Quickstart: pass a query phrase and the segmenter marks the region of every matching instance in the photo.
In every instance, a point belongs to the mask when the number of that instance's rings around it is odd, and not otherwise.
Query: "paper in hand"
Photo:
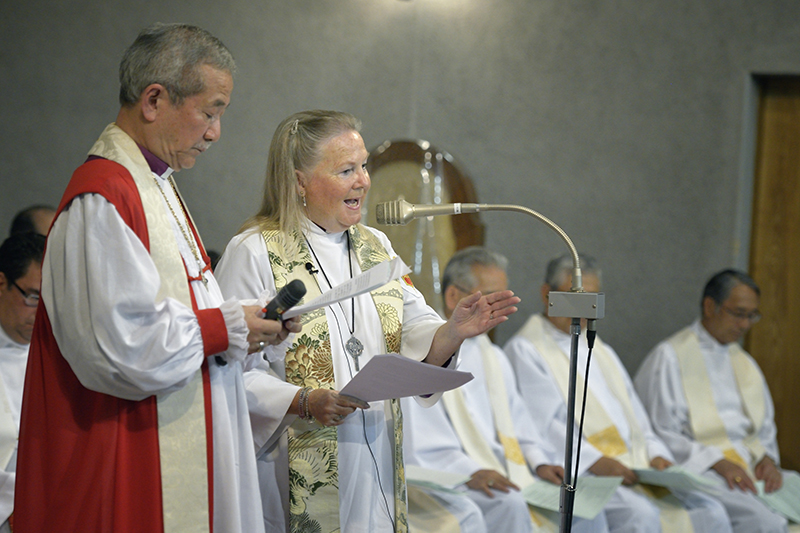
[[[385,261],[341,284],[336,286],[308,303],[290,308],[282,316],[283,320],[354,297],[381,287],[390,281],[409,273],[411,271],[398,256],[393,259]]]
[[[453,370],[409,359],[396,354],[384,354],[372,357],[369,361],[340,392],[340,394],[351,396],[367,402],[429,394],[454,389],[473,379],[472,373]]]

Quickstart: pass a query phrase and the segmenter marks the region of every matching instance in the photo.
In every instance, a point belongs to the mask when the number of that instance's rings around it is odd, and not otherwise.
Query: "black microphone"
[[[319,272],[318,270],[314,268],[313,264],[310,262],[306,262],[305,265],[306,270],[311,274],[315,274]]]
[[[262,311],[264,313],[263,318],[270,320],[278,320],[284,312],[298,303],[306,293],[306,288],[301,280],[295,279],[283,287]],[[221,356],[217,355],[215,359],[218,365],[223,366],[227,365],[227,361]]]
[[[306,288],[301,280],[295,279],[283,287],[277,294],[268,304],[263,310],[264,314],[263,318],[270,320],[278,320],[284,312],[298,303],[306,293]],[[307,263],[306,266],[307,268],[310,263]]]

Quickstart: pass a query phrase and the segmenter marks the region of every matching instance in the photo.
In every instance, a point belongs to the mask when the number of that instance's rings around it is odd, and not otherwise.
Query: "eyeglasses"
[[[23,296],[25,304],[30,307],[37,307],[41,296],[37,293],[27,293],[20,287],[16,283],[12,281],[11,284],[19,290]]]
[[[730,316],[738,320],[748,320],[752,324],[756,324],[762,317],[762,315],[759,311],[747,312],[736,310],[731,310],[724,306],[719,307],[726,312]]]

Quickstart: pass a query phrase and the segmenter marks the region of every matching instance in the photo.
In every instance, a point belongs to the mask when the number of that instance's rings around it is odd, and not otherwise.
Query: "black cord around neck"
[[[308,238],[304,236],[306,243],[314,258],[324,278],[330,289],[332,290],[333,286],[327,275],[321,262],[315,252]],[[352,326],[345,321],[349,332],[351,336],[354,334],[355,328],[355,298],[351,296],[351,322]],[[350,279],[353,279],[353,271],[350,240],[349,231],[345,232],[347,241],[347,253],[349,268]],[[338,304],[342,311],[344,316],[346,317],[346,313],[340,301]],[[310,268],[308,272],[312,272]]]

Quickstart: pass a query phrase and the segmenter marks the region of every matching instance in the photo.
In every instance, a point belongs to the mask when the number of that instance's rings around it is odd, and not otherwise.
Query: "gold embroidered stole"
[[[758,433],[764,423],[766,408],[764,400],[764,393],[759,371],[738,344],[734,343],[729,346],[729,353],[744,414],[752,421],[751,430],[745,438],[743,443],[752,456],[747,460],[738,453],[729,439],[723,422],[716,407],[708,374],[697,335],[692,327],[686,327],[668,340],[676,353],[681,375],[684,393],[689,411],[690,422],[695,439],[707,446],[715,446],[722,450],[725,458],[739,465],[752,475],[752,469],[757,461],[765,455],[766,449],[758,438]]]
[[[513,420],[510,411],[506,386],[502,374],[502,368],[493,351],[489,338],[485,334],[475,338],[479,345],[483,370],[498,439],[504,450],[505,464],[501,464],[491,449],[490,444],[479,431],[466,405],[462,389],[458,388],[445,392],[442,398],[445,408],[467,454],[484,468],[495,470],[508,477],[513,482],[523,488],[535,481],[516,437]]]
[[[165,531],[188,530],[200,532],[209,531],[209,494],[205,411],[202,372],[200,368],[185,388],[168,394],[158,395],[159,449],[160,454],[164,527]],[[159,302],[168,297],[173,298],[191,309],[192,305],[189,283],[170,220],[163,204],[163,199],[151,171],[138,146],[126,133],[114,124],[109,124],[89,153],[121,164],[130,172],[138,189],[146,218],[150,247],[150,255],[159,273],[160,285],[155,301]]]
[[[482,366],[498,439],[503,448],[505,461],[501,463],[493,452],[489,443],[477,427],[472,416],[467,407],[462,388],[457,388],[443,393],[442,398],[446,412],[467,455],[483,468],[498,471],[521,488],[525,488],[535,482],[517,439],[512,416],[510,410],[506,385],[502,375],[502,369],[494,352],[488,336],[484,334],[476,337],[480,350]],[[541,529],[548,531],[556,531],[555,522],[530,508],[531,520]]]
[[[616,426],[590,389],[588,392],[584,420],[584,433],[588,442],[604,454],[617,460],[629,468],[649,468],[649,456],[645,438],[635,414],[623,375],[602,341],[597,337],[593,351],[596,363],[603,375],[609,390],[616,398],[623,410],[630,432],[630,449],[625,442]],[[565,401],[567,401],[569,378],[569,356],[558,345],[546,329],[545,317],[538,314],[531,317],[520,331],[520,335],[530,341],[545,360]],[[665,488],[637,485],[631,489],[650,497],[659,509],[663,532],[690,533],[694,530],[689,515],[678,500]],[[575,420],[580,421],[580,406],[584,388],[583,369],[579,369],[576,391]]]
[[[315,422],[311,424],[299,418],[288,429],[289,441],[290,524],[291,531],[304,531],[309,528],[325,533],[338,531],[340,526],[338,488],[338,450],[337,431],[335,427],[322,427]],[[332,389],[336,387],[333,366],[329,327],[324,308],[302,315],[303,331],[297,335],[285,358],[286,381],[296,385]],[[277,291],[293,279],[300,279],[308,289],[303,301],[310,301],[322,294],[316,280],[305,268],[306,263],[312,262],[310,252],[301,235],[294,233],[287,235],[275,230],[261,232],[266,244]],[[403,292],[400,280],[394,280],[371,293],[379,315],[388,352],[399,353],[402,327],[403,305]],[[398,399],[390,400],[394,425],[394,483],[396,532],[408,532],[405,480],[402,453],[402,416]],[[350,241],[362,271],[366,271],[381,262],[390,259],[382,244],[371,232],[359,224],[350,228]]]
[[[629,450],[618,429],[591,390],[588,391],[584,421],[584,434],[589,442],[607,456],[617,459],[630,468],[645,468],[649,465],[645,441],[634,414],[623,379],[610,356],[602,346],[602,342],[598,338],[593,352],[610,389],[622,406],[630,427],[633,450]],[[565,401],[568,395],[569,375],[569,355],[564,353],[546,329],[546,318],[538,314],[531,317],[520,331],[520,335],[530,341],[545,360]],[[579,422],[580,406],[584,388],[583,369],[579,369],[579,378],[576,384],[575,420]]]
[[[460,533],[461,529],[458,518],[431,496],[418,487],[409,484],[407,493],[408,501],[408,515],[409,527],[411,531],[420,532],[453,533]]]

